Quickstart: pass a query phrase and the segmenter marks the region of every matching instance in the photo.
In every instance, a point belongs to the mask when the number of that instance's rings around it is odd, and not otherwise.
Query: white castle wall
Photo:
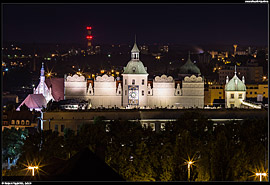
[[[64,91],[65,97],[65,99],[69,99],[73,98],[80,99],[85,99],[87,87],[87,84],[84,76],[79,76],[76,74],[72,76],[67,76],[67,77],[64,82],[65,88],[65,93]]]
[[[155,77],[152,89],[147,83],[147,75],[140,75],[124,74],[123,77],[123,92],[119,95],[117,92],[116,82],[113,76],[110,77],[106,75],[98,76],[94,82],[93,93],[91,94],[87,94],[88,87],[86,87],[87,83],[83,76],[79,77],[78,75],[68,76],[65,81],[65,99],[75,98],[80,99],[88,100],[91,104],[92,107],[115,107],[127,106],[128,94],[128,85],[132,85],[132,80],[135,79],[135,85],[139,86],[139,107],[148,106],[152,108],[157,107],[183,107],[187,108],[194,107],[203,108],[204,104],[204,83],[202,77],[197,77],[193,75],[190,77],[185,77],[182,83],[182,88],[177,88],[182,92],[179,94],[176,93],[175,83],[174,79],[170,76],[168,77],[165,75]],[[152,90],[152,93],[148,95],[148,90]],[[144,79],[144,85],[142,85],[142,79]],[[142,91],[144,91],[144,96],[142,96]]]

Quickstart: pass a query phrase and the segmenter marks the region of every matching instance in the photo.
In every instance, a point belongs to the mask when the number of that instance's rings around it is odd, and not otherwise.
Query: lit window
[[[30,121],[28,120],[26,120],[26,125],[30,125]]]
[[[13,126],[15,124],[15,120],[12,120],[11,123]]]
[[[20,120],[16,120],[16,125],[19,125],[20,124]]]
[[[21,125],[24,125],[25,123],[25,121],[23,120],[21,120]]]
[[[161,131],[165,131],[165,123],[161,123],[160,131],[161,129]]]
[[[155,123],[150,123],[150,128],[151,126],[152,131],[155,131]]]
[[[148,129],[148,124],[146,123],[144,123],[143,122],[142,127],[146,129],[147,127]]]

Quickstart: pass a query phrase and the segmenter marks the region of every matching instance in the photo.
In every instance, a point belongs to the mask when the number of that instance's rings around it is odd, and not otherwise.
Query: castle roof
[[[141,61],[137,60],[130,60],[127,65],[128,66],[124,67],[124,71],[123,74],[148,74],[146,70],[146,69]]]
[[[42,94],[29,94],[25,99],[19,106],[16,110],[20,110],[20,107],[25,104],[29,109],[40,109],[44,107],[46,108],[47,104],[47,102],[45,98]]]
[[[124,67],[124,71],[123,74],[148,74],[146,70],[146,69],[143,64],[139,59],[139,50],[136,44],[136,40],[133,47],[133,50],[132,48],[131,53],[133,53],[137,54],[137,56],[133,55],[132,56],[131,60],[129,61],[126,67]]]
[[[180,67],[180,74],[201,74],[200,69],[191,61],[190,56],[190,54],[187,61],[183,66]]]
[[[225,85],[225,91],[246,91],[246,87],[244,83],[238,78],[236,74],[235,74],[233,78]]]

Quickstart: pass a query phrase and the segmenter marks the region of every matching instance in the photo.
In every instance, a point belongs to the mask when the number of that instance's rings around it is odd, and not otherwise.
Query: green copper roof
[[[123,74],[148,74],[142,62],[138,60],[130,60],[127,65],[128,66],[124,67],[124,71]]]
[[[200,69],[190,60],[190,56],[187,61],[184,65],[180,67],[180,74],[201,74]]]
[[[246,87],[244,83],[236,76],[236,73],[233,78],[225,85],[225,91],[246,91]]]

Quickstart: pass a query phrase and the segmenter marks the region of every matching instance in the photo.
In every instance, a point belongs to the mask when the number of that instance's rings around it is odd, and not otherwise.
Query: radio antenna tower
[[[86,28],[87,32],[87,37],[86,35],[87,43],[87,51],[88,55],[90,55],[94,54],[92,43],[93,36],[91,34],[92,27],[91,26],[87,26]]]

